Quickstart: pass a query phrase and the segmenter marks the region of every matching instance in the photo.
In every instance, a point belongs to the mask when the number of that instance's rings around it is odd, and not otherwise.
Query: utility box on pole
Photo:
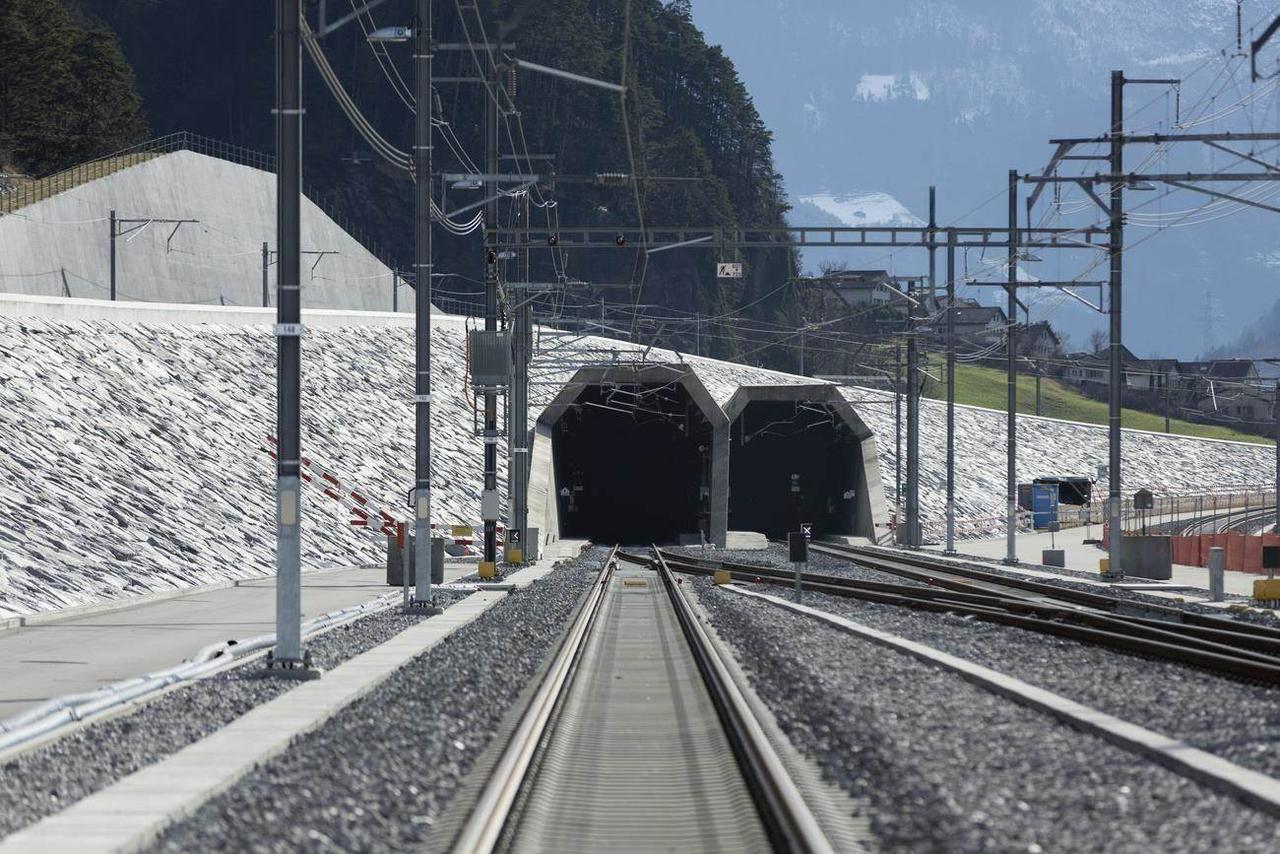
[[[468,354],[470,365],[470,381],[473,388],[478,389],[500,390],[508,387],[511,367],[511,345],[509,335],[505,332],[493,330],[471,330],[468,335]]]

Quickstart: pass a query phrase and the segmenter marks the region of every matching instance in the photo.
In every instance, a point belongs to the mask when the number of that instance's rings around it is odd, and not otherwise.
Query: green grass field
[[[1005,411],[1007,399],[1006,374],[1001,370],[976,365],[956,364],[956,403]],[[1084,396],[1055,380],[1043,379],[1041,387],[1041,416],[1102,425],[1107,424],[1107,404]],[[1271,440],[1257,436],[1238,432],[1230,428],[1170,419],[1170,433],[1205,438],[1224,439],[1271,445]],[[1164,419],[1161,415],[1125,408],[1122,413],[1122,427],[1159,432],[1164,432]],[[1017,409],[1018,413],[1035,414],[1035,380],[1034,376],[1018,375]],[[924,393],[927,398],[946,400],[946,382],[937,382],[927,378]],[[944,371],[945,358],[931,353],[929,372],[945,379]]]

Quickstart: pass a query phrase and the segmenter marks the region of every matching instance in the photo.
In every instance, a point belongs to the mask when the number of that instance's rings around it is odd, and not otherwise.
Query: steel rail
[[[928,587],[921,587],[811,573],[805,573],[803,579],[806,589],[849,598],[856,598],[888,604],[908,604],[908,600],[941,603],[949,607],[934,610],[954,610],[950,604],[1057,620],[1070,621],[1105,630],[1123,630],[1148,639],[1187,644],[1208,652],[1243,656],[1263,663],[1280,664],[1280,641],[1220,629],[1186,625],[1129,615],[1116,616],[1109,613],[1066,606],[1029,597],[973,593]],[[722,565],[731,572],[790,587],[794,582],[794,572],[777,568],[726,563]],[[705,566],[683,563],[678,556],[665,555],[670,563],[694,574],[711,575],[716,570]]]
[[[1199,628],[1139,618],[1123,617],[1064,607],[1023,597],[1000,597],[942,591],[838,577],[807,574],[803,576],[805,588],[814,592],[938,613],[962,613],[987,621],[1110,647],[1131,653],[1147,655],[1272,684],[1280,684],[1280,657],[1223,642],[1189,634],[1186,630]],[[776,568],[725,564],[760,581],[787,586],[794,582],[794,573]],[[667,554],[666,559],[680,571],[704,575],[711,575],[715,569],[696,563],[682,563],[679,558]],[[1252,635],[1230,637],[1239,644],[1253,642]]]
[[[723,661],[718,650],[680,590],[679,585],[662,552],[655,545],[656,568],[668,593],[684,635],[728,737],[743,776],[755,800],[760,817],[776,850],[787,852],[829,852],[833,848],[773,748],[746,700]]]
[[[997,584],[971,585],[961,577],[910,571],[895,573],[878,565],[868,565],[871,569],[914,579],[931,586],[923,588],[909,587],[900,589],[895,585],[883,582],[849,579],[843,576],[806,574],[805,578],[834,585],[856,584],[869,589],[967,601],[977,604],[1012,603],[1040,610],[1050,608],[1050,601],[1065,601],[1076,605],[1068,614],[1117,614],[1118,607],[1133,608],[1134,604],[1102,596],[1103,607],[1094,606],[1091,599],[1083,603],[1072,596],[1058,597],[1048,593],[1037,593],[1034,599],[1008,587],[1001,589]],[[1232,620],[1206,617],[1209,622],[1180,622],[1169,616],[1188,613],[1175,608],[1144,604],[1138,607],[1165,617],[1148,617],[1132,613],[1118,614],[1128,622],[1236,647],[1251,653],[1265,652],[1280,656],[1280,632]],[[695,561],[747,575],[775,577],[792,584],[795,573],[773,567],[727,562],[719,564],[701,559],[674,556],[683,562]],[[956,592],[942,594],[937,588]]]
[[[597,617],[616,564],[619,550],[615,546],[582,605],[542,683],[536,691],[501,757],[496,764],[467,821],[454,841],[451,850],[471,854],[494,851],[500,841],[518,795],[526,780],[533,759],[548,732],[554,711],[571,679]]]
[[[1103,594],[1084,591],[1026,578],[1013,578],[923,555],[886,554],[883,550],[860,547],[834,546],[830,544],[812,544],[811,548],[821,553],[850,560],[865,567],[956,589],[972,589],[963,586],[965,581],[980,581],[990,585],[1029,592],[1047,598],[1070,602],[1104,611],[1114,612],[1118,609],[1139,610],[1167,621],[1189,626],[1212,628],[1280,641],[1280,629],[1152,603],[1136,603]]]

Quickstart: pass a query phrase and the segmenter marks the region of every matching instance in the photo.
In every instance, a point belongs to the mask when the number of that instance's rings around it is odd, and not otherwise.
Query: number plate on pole
[[[740,262],[719,262],[717,265],[717,278],[743,278],[743,264]]]

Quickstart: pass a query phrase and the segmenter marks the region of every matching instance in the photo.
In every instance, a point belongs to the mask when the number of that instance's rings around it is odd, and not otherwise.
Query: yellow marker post
[[[480,561],[478,567],[478,577],[482,580],[494,580],[496,567],[494,562],[486,561]]]
[[[722,570],[716,570],[713,576],[713,583],[717,585],[723,585],[731,583],[732,579],[731,573],[729,571],[721,569]]]

